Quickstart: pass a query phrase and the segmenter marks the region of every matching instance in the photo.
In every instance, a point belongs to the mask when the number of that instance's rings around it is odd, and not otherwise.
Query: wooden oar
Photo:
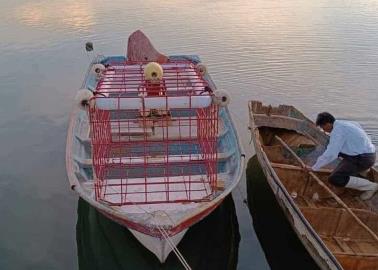
[[[360,225],[378,242],[378,236],[364,223],[355,214],[335,193],[316,176],[313,172],[309,171],[306,165],[298,155],[282,140],[279,136],[275,135],[275,138],[282,144],[284,148],[290,152],[296,160],[300,163],[304,170],[308,172],[311,177],[322,187],[344,208],[357,222]]]

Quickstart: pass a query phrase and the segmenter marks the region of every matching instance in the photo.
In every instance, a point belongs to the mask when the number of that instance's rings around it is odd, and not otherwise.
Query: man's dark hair
[[[316,125],[318,126],[322,126],[328,123],[329,123],[333,124],[335,121],[335,117],[329,113],[327,112],[321,112],[323,113],[319,113],[316,120]]]

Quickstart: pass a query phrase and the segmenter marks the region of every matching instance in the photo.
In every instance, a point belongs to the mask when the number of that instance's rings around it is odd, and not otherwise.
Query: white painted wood
[[[212,102],[211,96],[207,95],[201,96],[180,96],[176,97],[172,96],[144,97],[131,97],[123,98],[101,97],[100,96],[96,97],[96,104],[97,108],[104,110],[114,110],[118,109],[125,110],[132,110],[139,109],[137,110],[154,109],[180,109],[201,108],[205,108],[210,106]]]
[[[163,238],[158,238],[147,235],[131,229],[129,229],[132,234],[149,250],[154,254],[155,254],[161,263],[165,262],[166,259],[172,250],[172,247],[169,245],[167,240]],[[179,233],[171,237],[170,238],[170,239],[176,247],[178,244],[182,239],[187,231],[187,228]]]

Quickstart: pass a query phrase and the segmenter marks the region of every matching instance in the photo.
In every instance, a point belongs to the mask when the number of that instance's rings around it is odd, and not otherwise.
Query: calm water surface
[[[78,269],[76,230],[78,199],[68,188],[64,163],[66,128],[73,97],[80,86],[89,61],[82,45],[89,40],[94,42],[97,54],[125,54],[127,36],[136,29],[142,29],[153,41],[156,47],[166,54],[199,54],[207,65],[219,88],[228,90],[232,96],[231,108],[248,156],[253,154],[247,130],[247,99],[258,99],[271,103],[286,103],[295,105],[313,119],[319,110],[327,110],[339,117],[359,121],[378,145],[378,0],[321,0],[317,1],[299,0],[211,0],[124,1],[74,0],[9,1],[0,0],[0,161],[0,269]],[[238,269],[270,269],[254,232],[250,215],[242,201],[246,194],[244,181],[234,195],[240,234]]]

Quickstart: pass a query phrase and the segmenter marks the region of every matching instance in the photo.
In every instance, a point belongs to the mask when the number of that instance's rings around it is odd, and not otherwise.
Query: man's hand
[[[312,167],[307,165],[306,165],[304,169],[306,173],[307,172],[313,172],[314,171]]]
[[[311,168],[312,171],[315,172],[320,170],[322,168],[315,165],[318,165],[315,163]]]

